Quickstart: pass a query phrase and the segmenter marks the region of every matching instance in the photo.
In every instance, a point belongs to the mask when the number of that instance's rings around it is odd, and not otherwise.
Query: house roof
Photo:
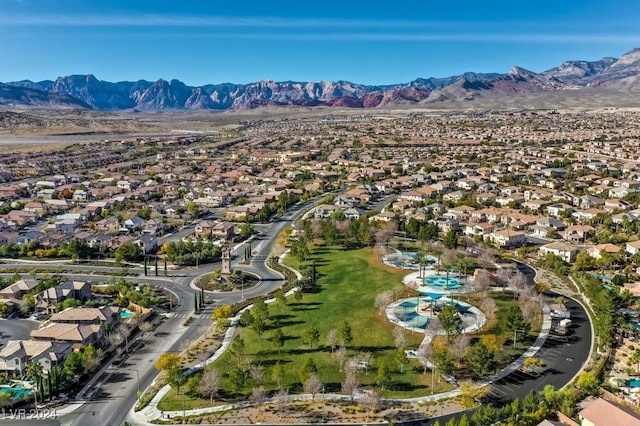
[[[587,420],[596,426],[614,425],[619,426],[636,426],[640,425],[640,416],[623,407],[608,401],[601,398],[598,398],[579,412],[579,418]]]
[[[67,309],[61,312],[52,314],[51,319],[52,322],[59,322],[63,321],[67,322],[72,321],[95,321],[93,320],[110,322],[115,315],[118,315],[120,308],[112,306],[103,306],[98,308],[86,308],[80,307]]]
[[[83,342],[89,338],[93,334],[99,332],[100,328],[100,325],[83,325],[63,323],[52,323],[51,325],[31,332],[31,337],[35,339],[45,339],[65,341],[76,342]]]

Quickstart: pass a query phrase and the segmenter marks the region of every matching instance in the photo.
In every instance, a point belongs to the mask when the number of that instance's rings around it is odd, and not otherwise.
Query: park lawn
[[[172,387],[172,388],[160,401],[157,406],[158,410],[163,411],[178,411],[183,409],[187,410],[209,407],[222,404],[214,400],[213,405],[207,400],[199,398],[190,392],[186,388],[181,388],[180,394],[177,394],[176,389]]]
[[[376,377],[378,366],[383,362],[391,371],[391,379],[382,392],[384,397],[412,397],[431,393],[431,378],[429,374],[423,375],[421,366],[414,359],[406,365],[402,374],[395,360],[396,349],[394,345],[393,326],[386,317],[379,314],[375,306],[375,297],[386,290],[399,289],[404,272],[391,269],[377,262],[374,249],[363,249],[346,251],[319,247],[313,253],[318,273],[320,290],[315,293],[305,293],[301,301],[297,303],[291,295],[286,306],[269,305],[270,321],[261,338],[250,328],[238,330],[246,344],[245,355],[238,366],[238,360],[227,353],[214,364],[221,373],[237,367],[247,370],[250,364],[261,364],[265,369],[263,386],[270,391],[277,391],[277,383],[272,374],[273,366],[278,360],[285,368],[285,374],[280,386],[292,393],[302,393],[300,370],[305,360],[310,357],[317,365],[319,378],[325,386],[325,392],[339,393],[344,376],[340,369],[339,362],[326,345],[326,337],[329,331],[347,321],[352,329],[353,341],[347,347],[349,357],[364,352],[371,352],[374,361],[366,374],[363,370],[359,375],[363,388],[377,388]],[[316,327],[320,334],[319,344],[313,348],[303,344],[301,338],[304,328],[310,325]],[[257,384],[250,378],[242,387],[224,393],[232,399],[245,399]],[[417,348],[423,338],[423,334],[406,331],[407,348]],[[285,345],[280,351],[270,339],[279,327],[286,337]],[[234,388],[225,374],[221,382],[221,387],[226,390]],[[439,383],[436,387],[437,392],[452,389],[447,383]]]

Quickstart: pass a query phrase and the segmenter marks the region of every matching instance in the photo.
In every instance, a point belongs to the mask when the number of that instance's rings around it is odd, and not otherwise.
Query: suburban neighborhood
[[[232,255],[250,265],[253,252],[268,228],[291,219],[293,225],[272,238],[282,250],[260,258],[285,276],[282,294],[270,293],[280,310],[296,296],[313,298],[318,288],[315,259],[323,251],[376,248],[380,263],[390,255],[406,253],[421,280],[424,266],[433,262],[437,278],[457,277],[460,282],[472,281],[483,314],[474,330],[501,317],[486,299],[487,291],[511,292],[520,302],[528,334],[532,328],[568,343],[573,325],[568,315],[544,319],[553,298],[554,312],[568,312],[567,299],[577,298],[591,317],[581,327],[593,327],[592,359],[584,364],[602,384],[578,387],[588,391],[577,410],[567,414],[561,403],[550,404],[553,419],[519,424],[607,424],[605,419],[620,418],[619,424],[640,424],[638,382],[640,295],[640,113],[628,111],[580,112],[539,111],[470,113],[380,110],[368,113],[331,111],[316,117],[246,120],[207,135],[144,137],[96,141],[33,151],[0,152],[0,250],[4,272],[0,292],[0,316],[10,320],[31,319],[34,327],[24,339],[3,339],[0,349],[0,374],[20,385],[34,378],[61,376],[62,369],[83,384],[108,360],[129,350],[130,340],[147,333],[172,312],[175,297],[161,286],[137,283],[130,275],[167,279],[220,262],[224,254],[243,246],[245,251]],[[261,332],[244,293],[253,271],[232,274],[230,267],[198,279],[227,283],[241,292],[242,303],[232,310],[252,340],[261,341]],[[392,392],[386,376],[366,379],[371,361],[357,360],[364,381],[373,385],[358,400],[369,401],[371,421],[380,410],[380,392]],[[226,397],[253,387],[252,402],[261,405],[269,393],[274,406],[283,394],[265,388],[247,369]],[[441,382],[420,386],[445,393],[463,389],[458,382],[446,379],[454,374],[482,381],[491,374],[475,377],[462,355]],[[196,314],[205,309],[213,323],[234,323],[204,301],[218,297],[216,288],[194,287]],[[515,350],[524,325],[504,330],[499,346],[513,347],[513,362],[528,349]],[[70,270],[41,270],[62,260],[70,268],[95,267],[92,279],[74,277]],[[446,349],[453,353],[453,335],[468,326],[465,306],[459,305],[461,322],[446,333]],[[237,357],[237,368],[248,362],[236,339],[225,356],[203,351],[208,356]],[[297,393],[324,394],[323,386],[307,388],[306,380],[320,374],[311,367]],[[530,290],[518,284],[517,264],[531,269]],[[435,298],[417,282],[404,280],[408,289],[392,290],[396,298],[404,291],[421,291]],[[309,352],[318,346],[318,333],[304,331]],[[420,364],[435,377],[439,363],[428,357]],[[344,336],[341,345],[327,343],[331,356],[350,342]],[[176,367],[157,367],[170,381]],[[429,315],[444,314],[433,298]],[[58,386],[46,384],[52,404]],[[394,308],[389,294],[380,312]],[[243,318],[241,310],[249,306],[254,318]],[[403,379],[405,360],[400,359],[398,377]],[[472,406],[490,395],[471,397]],[[330,392],[350,395],[343,386]],[[183,368],[205,368],[194,361]],[[289,216],[303,206],[300,218]],[[424,344],[416,340],[417,356]]]

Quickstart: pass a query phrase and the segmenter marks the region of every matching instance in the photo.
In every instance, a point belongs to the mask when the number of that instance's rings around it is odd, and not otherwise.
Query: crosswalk
[[[193,318],[198,318],[207,319],[211,318],[211,313],[207,313],[193,314],[178,312],[172,312],[163,314],[166,318],[185,318],[190,316]]]

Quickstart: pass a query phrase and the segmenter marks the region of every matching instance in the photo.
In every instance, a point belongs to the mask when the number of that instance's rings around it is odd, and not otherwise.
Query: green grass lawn
[[[338,328],[346,320],[352,328],[353,340],[347,347],[349,358],[363,352],[370,352],[374,358],[368,372],[361,371],[359,375],[363,388],[377,388],[376,377],[378,367],[383,362],[391,371],[391,380],[382,392],[384,397],[412,397],[431,393],[431,375],[422,375],[422,367],[415,361],[411,361],[402,372],[395,360],[396,349],[394,345],[393,324],[377,312],[374,301],[377,295],[387,290],[402,288],[401,279],[406,272],[397,271],[376,262],[374,249],[366,249],[347,251],[318,247],[313,254],[319,276],[320,291],[314,293],[306,293],[299,303],[291,295],[286,306],[269,305],[270,318],[269,323],[261,338],[250,328],[238,330],[246,345],[245,355],[238,367],[247,370],[250,364],[261,364],[265,369],[263,387],[274,392],[277,388],[277,383],[272,376],[273,366],[279,361],[285,368],[285,375],[280,386],[292,393],[302,392],[300,370],[305,360],[311,357],[317,365],[319,378],[325,386],[326,392],[340,392],[344,374],[340,369],[339,362],[326,344],[326,336],[331,328]],[[224,396],[230,399],[245,399],[256,385],[255,381],[249,378],[241,388],[231,391],[233,387],[226,376],[221,381]],[[303,344],[301,337],[303,330],[309,325],[316,327],[321,334],[319,344],[313,348]],[[215,363],[215,367],[223,374],[238,365],[237,359],[227,353]],[[421,333],[406,332],[407,348],[417,348],[423,337]],[[282,330],[286,339],[284,346],[280,351],[270,339],[278,328]],[[436,392],[451,389],[450,385],[436,381]]]
[[[272,373],[277,362],[285,368],[279,388],[288,389],[290,394],[303,393],[300,375],[303,363],[310,357],[316,363],[319,377],[327,393],[341,393],[341,384],[345,375],[336,356],[326,344],[326,337],[331,329],[338,329],[345,320],[352,328],[353,340],[347,347],[347,357],[353,357],[360,353],[369,352],[374,357],[368,371],[360,370],[358,375],[363,389],[380,389],[376,382],[377,368],[384,363],[391,372],[391,378],[381,393],[385,398],[408,398],[451,390],[451,385],[435,380],[435,390],[431,389],[431,374],[422,374],[422,366],[412,359],[401,372],[395,358],[397,350],[394,345],[393,324],[383,315],[379,314],[375,306],[375,297],[384,291],[395,290],[397,295],[409,291],[400,283],[405,272],[378,263],[374,249],[344,250],[316,247],[312,258],[305,263],[315,262],[318,274],[319,291],[305,294],[299,302],[290,295],[285,306],[274,303],[269,305],[269,320],[261,337],[252,328],[239,328],[235,334],[242,337],[246,345],[244,355],[240,360],[227,351],[213,366],[221,373],[220,390],[216,403],[249,399],[252,389],[261,384],[249,376],[250,365],[261,365],[264,369],[263,387],[272,394],[278,390],[278,384]],[[496,358],[497,367],[503,367],[525,350],[535,338],[539,324],[535,324],[529,336],[519,336],[515,352],[511,340],[507,342]],[[161,410],[182,410],[183,397],[172,392],[161,402]],[[313,347],[303,344],[301,336],[308,325],[316,327],[320,334],[320,342]],[[194,393],[188,391],[183,403],[186,409],[208,406],[208,402],[197,398]],[[518,302],[509,294],[491,294],[499,310]],[[227,373],[237,367],[245,373],[245,384],[233,386]],[[415,349],[423,339],[422,333],[414,333],[405,330],[407,348]],[[279,328],[285,336],[285,346],[279,350],[271,338]],[[300,262],[288,257],[287,264],[300,269]],[[486,332],[501,332],[495,323]],[[469,295],[470,301],[474,303],[477,295]]]

